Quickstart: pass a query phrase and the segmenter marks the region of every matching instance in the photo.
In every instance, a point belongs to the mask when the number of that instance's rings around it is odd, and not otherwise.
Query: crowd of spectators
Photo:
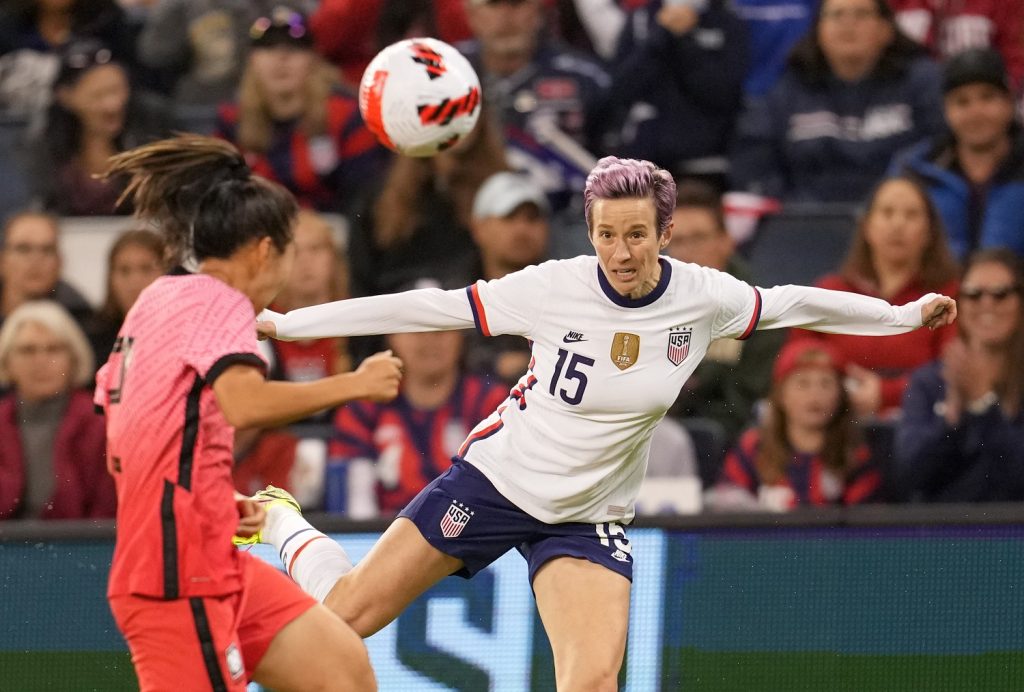
[[[674,404],[652,450],[652,476],[699,478],[707,509],[785,511],[798,506],[888,501],[1024,501],[1024,134],[1020,118],[1024,79],[1024,1],[880,0],[8,0],[0,9],[0,293],[0,518],[111,517],[115,504],[104,466],[103,424],[89,405],[88,385],[116,342],[118,326],[145,285],[170,268],[162,237],[141,225],[122,234],[109,250],[104,301],[92,304],[62,276],[61,228],[76,217],[127,215],[121,181],[96,178],[110,155],[180,130],[218,135],[237,145],[254,171],[291,189],[303,208],[296,227],[296,273],[273,307],[282,311],[347,297],[398,291],[428,283],[449,288],[496,278],[531,264],[591,252],[582,209],[583,180],[600,155],[652,159],[680,183],[668,255],[756,282],[727,200],[742,198],[762,212],[818,205],[857,211],[845,255],[817,285],[905,303],[933,291],[960,297],[959,324],[887,338],[844,337],[797,330],[714,344]],[[398,400],[323,412],[288,430],[238,430],[236,439],[236,486],[249,493],[269,482],[291,489],[308,506],[358,517],[392,515],[449,462],[468,430],[510,392],[529,365],[529,344],[519,338],[448,333],[264,344],[272,378],[306,380],[350,369],[376,348],[389,347],[406,362],[405,381]],[[381,146],[361,121],[355,92],[363,69],[377,51],[395,40],[429,34],[458,45],[482,78],[484,111],[476,129],[453,148],[427,160],[399,157]]]

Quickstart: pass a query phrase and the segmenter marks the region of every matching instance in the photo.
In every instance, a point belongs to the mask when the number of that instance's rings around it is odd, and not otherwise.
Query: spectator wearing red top
[[[11,386],[11,393],[0,399],[0,519],[19,518],[62,519],[113,517],[117,508],[114,484],[106,469],[105,427],[103,419],[94,412],[90,395],[79,388],[90,382],[93,371],[93,355],[85,337],[66,310],[53,301],[28,301],[12,312],[0,332],[0,386]]]
[[[736,447],[727,454],[718,485],[708,494],[707,505],[716,510],[746,509],[784,511],[800,506],[851,505],[872,499],[880,485],[880,474],[871,463],[869,449],[860,439],[858,427],[851,416],[848,399],[842,387],[842,358],[828,345],[806,341],[787,344],[780,353],[773,370],[773,385],[766,414],[760,425],[745,432]]]
[[[1002,55],[1014,84],[1020,88],[1024,79],[1024,0],[889,0],[899,26],[908,36],[925,45],[940,59],[944,61],[965,50],[973,48],[993,48]]]
[[[313,39],[303,14],[280,7],[272,16],[257,20],[251,31],[251,48],[242,77],[237,103],[225,105],[220,110],[216,133],[241,148],[248,164],[256,174],[282,184],[294,194],[302,206],[324,211],[344,212],[351,209],[380,171],[387,155],[362,121],[355,96],[339,87],[336,71],[313,51]]]
[[[401,39],[414,36],[433,36],[449,43],[455,43],[470,38],[471,34],[466,18],[462,0],[323,0],[309,19],[314,32],[317,51],[339,67],[346,82],[357,86],[367,65],[381,48]]]
[[[930,292],[956,295],[958,270],[948,246],[937,211],[923,188],[911,178],[897,177],[885,181],[876,188],[860,221],[846,259],[837,273],[826,276],[816,284],[822,288],[847,291],[881,298],[896,304],[912,301]],[[911,371],[938,357],[944,345],[955,336],[955,327],[944,327],[934,331],[922,330],[887,338],[823,334],[793,329],[789,339],[806,339],[827,343],[836,349],[846,364],[847,387],[853,411],[858,417],[871,416],[887,417],[897,412]]]
[[[490,414],[509,394],[506,388],[488,384],[483,377],[466,374],[462,365],[464,333],[457,331],[395,334],[388,337],[388,345],[404,363],[404,377],[398,398],[389,403],[358,402],[341,408],[335,419],[335,436],[330,449],[330,464],[346,464],[348,481],[347,498],[335,498],[328,488],[327,511],[340,510],[344,502],[350,516],[364,519],[375,515],[394,516],[408,504],[429,482],[449,468],[459,446],[480,419]],[[428,282],[420,280],[416,287],[425,287]],[[373,479],[372,485],[361,479]]]
[[[294,266],[285,286],[275,299],[272,308],[281,312],[342,299],[349,297],[347,264],[340,253],[335,241],[332,227],[324,217],[310,210],[301,210],[294,229],[295,257]],[[348,371],[352,365],[345,338],[327,338],[308,340],[263,342],[263,346],[270,351],[270,379],[300,382],[313,380]]]

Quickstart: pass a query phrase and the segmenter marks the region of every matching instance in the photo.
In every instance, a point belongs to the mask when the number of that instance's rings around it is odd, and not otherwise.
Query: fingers
[[[262,528],[266,518],[266,511],[263,505],[249,498],[243,496],[242,499],[237,499],[236,504],[239,515],[239,523],[235,533],[239,536],[244,537],[252,536]]]
[[[276,338],[277,334],[277,331],[275,323],[268,321],[257,321],[256,328],[258,339],[263,340],[270,338]]]
[[[953,299],[943,296],[931,302],[925,307],[924,312],[926,316],[923,325],[933,330],[953,323],[957,315],[957,309],[955,301]]]

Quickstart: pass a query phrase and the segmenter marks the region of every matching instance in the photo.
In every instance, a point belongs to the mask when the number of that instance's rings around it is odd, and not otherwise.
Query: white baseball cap
[[[542,189],[527,176],[511,172],[499,172],[487,178],[475,195],[471,215],[476,218],[499,217],[508,216],[524,203],[534,203],[544,215],[550,213],[550,207],[546,196]]]

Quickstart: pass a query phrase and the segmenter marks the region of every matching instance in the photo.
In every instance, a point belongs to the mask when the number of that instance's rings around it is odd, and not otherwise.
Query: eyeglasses
[[[32,358],[41,355],[51,359],[55,358],[68,352],[69,348],[67,344],[63,343],[48,343],[44,344],[23,344],[15,345],[11,350],[11,354],[21,358]]]
[[[35,255],[40,255],[46,257],[56,256],[58,253],[58,247],[54,244],[13,243],[6,246],[5,250],[13,254],[22,256]]]
[[[968,288],[962,288],[960,292],[960,299],[968,301],[979,301],[986,295],[990,297],[996,302],[1001,302],[1019,291],[1019,286],[1015,285],[1007,285],[999,287],[987,289],[978,287]]]
[[[871,18],[878,16],[878,12],[873,8],[843,8],[841,9],[833,9],[823,10],[820,16],[822,20],[838,22],[847,19],[852,19],[859,22]]]
[[[278,37],[282,39],[289,38],[297,42],[307,42],[311,41],[305,17],[300,13],[284,7],[278,7],[268,16],[258,18],[251,27],[249,33],[251,42],[255,44],[265,43],[272,38],[266,34],[287,34]]]
[[[64,61],[67,69],[78,70],[82,70],[101,65],[110,63],[112,59],[112,52],[107,48],[99,48],[95,50],[72,51],[65,56]]]

